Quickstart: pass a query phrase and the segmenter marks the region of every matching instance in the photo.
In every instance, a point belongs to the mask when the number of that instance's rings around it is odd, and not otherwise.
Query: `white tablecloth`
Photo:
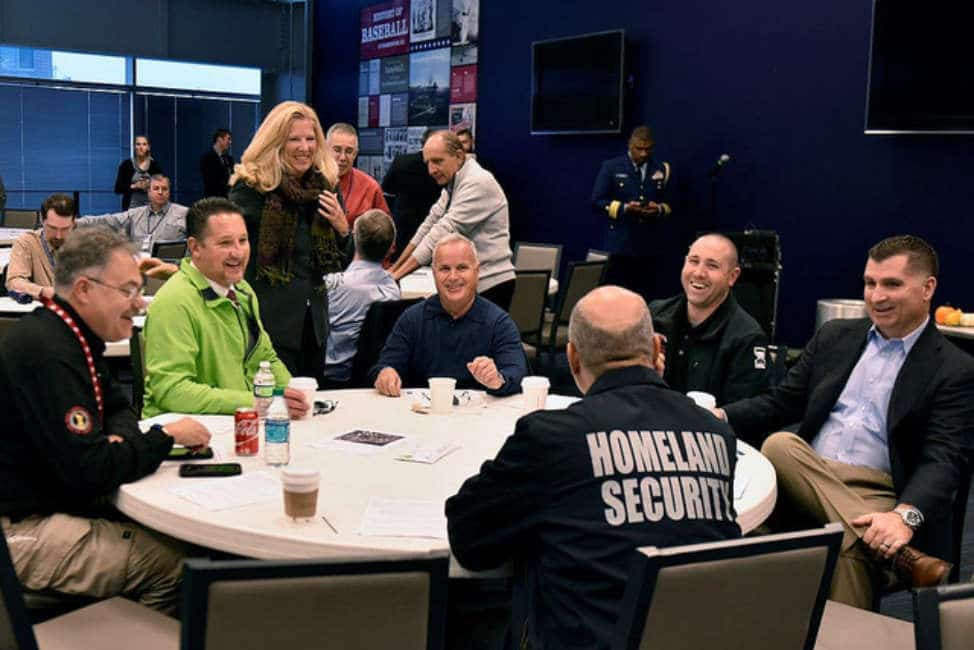
[[[367,536],[358,532],[371,498],[432,501],[440,513],[445,500],[456,492],[465,479],[477,473],[482,462],[494,457],[522,413],[522,397],[486,398],[486,407],[461,407],[449,415],[423,415],[411,411],[412,397],[385,398],[369,388],[318,394],[340,400],[335,412],[291,423],[291,464],[317,467],[321,473],[317,516],[311,523],[294,523],[284,516],[282,498],[212,512],[172,492],[196,481],[230,481],[234,479],[180,479],[176,462],[165,462],[156,473],[119,489],[116,503],[120,510],[142,524],[175,537],[212,548],[255,558],[358,557],[430,554],[448,549],[447,539]],[[776,481],[771,463],[752,448],[741,443],[735,497],[741,528],[746,531],[758,525],[770,514],[776,499]],[[214,433],[213,446],[220,461],[241,462],[245,476],[266,472],[275,479],[279,470],[266,466],[260,457],[235,457],[233,450],[232,416],[201,416]],[[310,446],[358,428],[405,435],[406,439],[367,455],[339,449]],[[394,460],[410,441],[457,442],[462,446],[432,465]],[[549,398],[549,408],[565,406],[572,398]],[[457,565],[451,568],[452,575],[464,575]]]

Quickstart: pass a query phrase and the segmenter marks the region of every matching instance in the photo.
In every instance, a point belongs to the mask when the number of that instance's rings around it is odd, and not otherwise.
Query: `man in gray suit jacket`
[[[875,591],[891,565],[902,582],[914,586],[931,586],[947,579],[951,565],[916,549],[942,557],[954,556],[952,502],[955,492],[969,474],[974,447],[974,359],[947,342],[930,318],[929,308],[937,283],[938,263],[935,251],[923,240],[910,235],[887,238],[870,249],[864,275],[864,295],[869,319],[832,321],[822,326],[781,384],[763,394],[714,410],[745,440],[759,442],[778,472],[780,504],[785,510],[820,524],[834,520],[844,523],[846,532],[830,598],[864,608],[873,607]],[[777,430],[800,420],[797,435]]]
[[[132,208],[123,212],[94,216],[86,216],[80,225],[97,222],[105,224],[127,235],[130,241],[136,244],[144,254],[151,254],[153,244],[158,241],[177,241],[186,239],[186,216],[188,207],[170,202],[170,182],[168,177],[160,174],[151,177],[148,193],[149,205]]]

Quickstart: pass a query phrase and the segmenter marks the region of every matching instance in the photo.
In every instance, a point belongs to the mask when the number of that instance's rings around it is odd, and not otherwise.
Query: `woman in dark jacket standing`
[[[115,184],[114,193],[122,195],[122,211],[127,210],[131,207],[137,207],[149,204],[147,192],[151,176],[164,173],[162,169],[150,154],[151,146],[148,137],[140,134],[134,141],[134,149],[135,155],[122,161],[119,166]]]
[[[247,224],[251,251],[246,277],[258,295],[262,319],[279,356],[293,375],[321,377],[328,331],[327,295],[323,275],[344,269],[350,260],[352,244],[338,188],[337,165],[325,146],[323,131],[315,111],[303,103],[288,101],[278,105],[268,114],[235,168],[229,198],[241,207]]]

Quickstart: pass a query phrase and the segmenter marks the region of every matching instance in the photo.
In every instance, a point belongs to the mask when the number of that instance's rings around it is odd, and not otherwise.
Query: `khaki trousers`
[[[788,432],[778,432],[768,437],[760,450],[774,465],[777,475],[780,505],[819,524],[838,522],[843,524],[845,532],[831,588],[831,599],[863,609],[873,609],[874,594],[884,574],[884,566],[875,560],[870,549],[858,542],[867,528],[852,526],[851,521],[861,515],[892,510],[897,502],[890,474],[872,468],[849,465],[820,457],[808,443],[796,435]]]
[[[170,615],[177,614],[182,565],[185,548],[182,543],[132,523],[80,517],[60,513],[47,516],[31,516],[13,523],[6,516],[0,519],[18,578],[25,589],[104,598],[122,595]]]

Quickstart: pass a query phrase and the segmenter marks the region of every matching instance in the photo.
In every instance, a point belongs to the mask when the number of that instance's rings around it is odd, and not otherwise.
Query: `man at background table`
[[[54,294],[55,253],[63,244],[75,228],[75,204],[72,198],[64,194],[53,194],[42,202],[41,211],[42,227],[38,230],[26,232],[18,237],[13,244],[7,268],[6,287],[11,297],[18,299],[22,296],[29,296],[34,299],[53,298]]]
[[[111,376],[103,356],[106,343],[131,337],[133,317],[145,306],[141,296],[142,281],[130,242],[120,233],[97,227],[77,231],[60,249],[55,279],[56,298],[16,323],[0,345],[0,417],[5,424],[0,431],[0,518],[18,577],[25,588],[105,598],[121,594],[171,614],[177,607],[183,545],[130,522],[113,520],[118,516],[99,503],[120,486],[154,472],[176,442],[187,446],[206,445],[211,436],[201,424],[187,418],[141,433],[131,404]]]
[[[325,282],[328,291],[329,319],[330,326],[323,373],[326,380],[338,385],[348,382],[363,322],[372,302],[400,300],[400,288],[393,278],[382,266],[382,261],[389,252],[395,239],[396,229],[391,217],[380,209],[372,209],[357,218],[353,226],[355,249],[355,255],[351,264],[344,271],[326,275]]]
[[[493,303],[476,294],[480,266],[473,243],[461,235],[451,234],[439,239],[433,254],[433,271],[437,294],[406,310],[398,320],[370,374],[376,388],[382,395],[399,396],[402,386],[425,387],[430,377],[454,377],[458,388],[486,388],[491,395],[507,395],[519,392],[521,380],[528,372],[518,329],[508,314]]]
[[[402,251],[425,218],[441,193],[441,187],[430,177],[423,159],[422,150],[411,153],[400,154],[393,160],[382,181],[382,191],[394,198],[394,216],[397,228],[396,250]],[[422,137],[422,144],[425,144],[434,131],[427,128]]]
[[[669,386],[682,392],[703,391],[714,395],[717,405],[756,395],[767,383],[767,335],[751,315],[739,306],[731,290],[740,275],[737,248],[731,240],[720,234],[709,234],[696,239],[687,253],[681,273],[683,293],[667,299],[653,301],[650,305],[656,331],[667,337],[667,360],[664,378]]]
[[[227,199],[215,197],[200,200],[191,207],[187,216],[189,258],[182,260],[179,271],[168,280],[155,296],[146,319],[145,336],[146,389],[143,416],[148,417],[167,412],[233,414],[236,408],[253,404],[253,381],[261,361],[269,361],[278,386],[286,386],[292,377],[277,355],[261,322],[257,296],[243,277],[249,259],[250,247],[245,223],[238,206]],[[299,391],[286,387],[285,396],[292,417],[302,418],[310,406]]]
[[[970,473],[974,443],[970,430],[974,419],[974,360],[945,340],[928,314],[937,283],[938,261],[934,249],[922,239],[909,235],[886,238],[870,249],[864,273],[864,298],[869,318],[829,320],[818,331],[780,385],[756,397],[730,404],[714,412],[728,422],[742,439],[763,444],[760,451],[772,461],[778,477],[779,511],[799,518],[799,525],[843,522],[846,530],[829,598],[868,610],[873,607],[875,594],[891,566],[906,586],[933,586],[947,579],[950,565],[937,557],[950,557],[953,540],[952,501],[963,476]],[[801,421],[797,435],[780,429]],[[914,546],[935,556],[921,554]]]
[[[515,603],[530,604],[530,611],[513,611],[512,630],[536,648],[608,648],[634,548],[651,545],[661,547],[727,539],[741,536],[733,505],[733,482],[736,463],[736,441],[728,426],[665,385],[659,375],[661,361],[654,337],[650,313],[641,297],[620,287],[608,286],[592,291],[574,307],[569,324],[568,363],[583,399],[564,410],[538,411],[522,417],[494,460],[485,463],[446,504],[451,551],[459,562],[473,571],[488,570],[515,559],[526,571],[515,583]]]

